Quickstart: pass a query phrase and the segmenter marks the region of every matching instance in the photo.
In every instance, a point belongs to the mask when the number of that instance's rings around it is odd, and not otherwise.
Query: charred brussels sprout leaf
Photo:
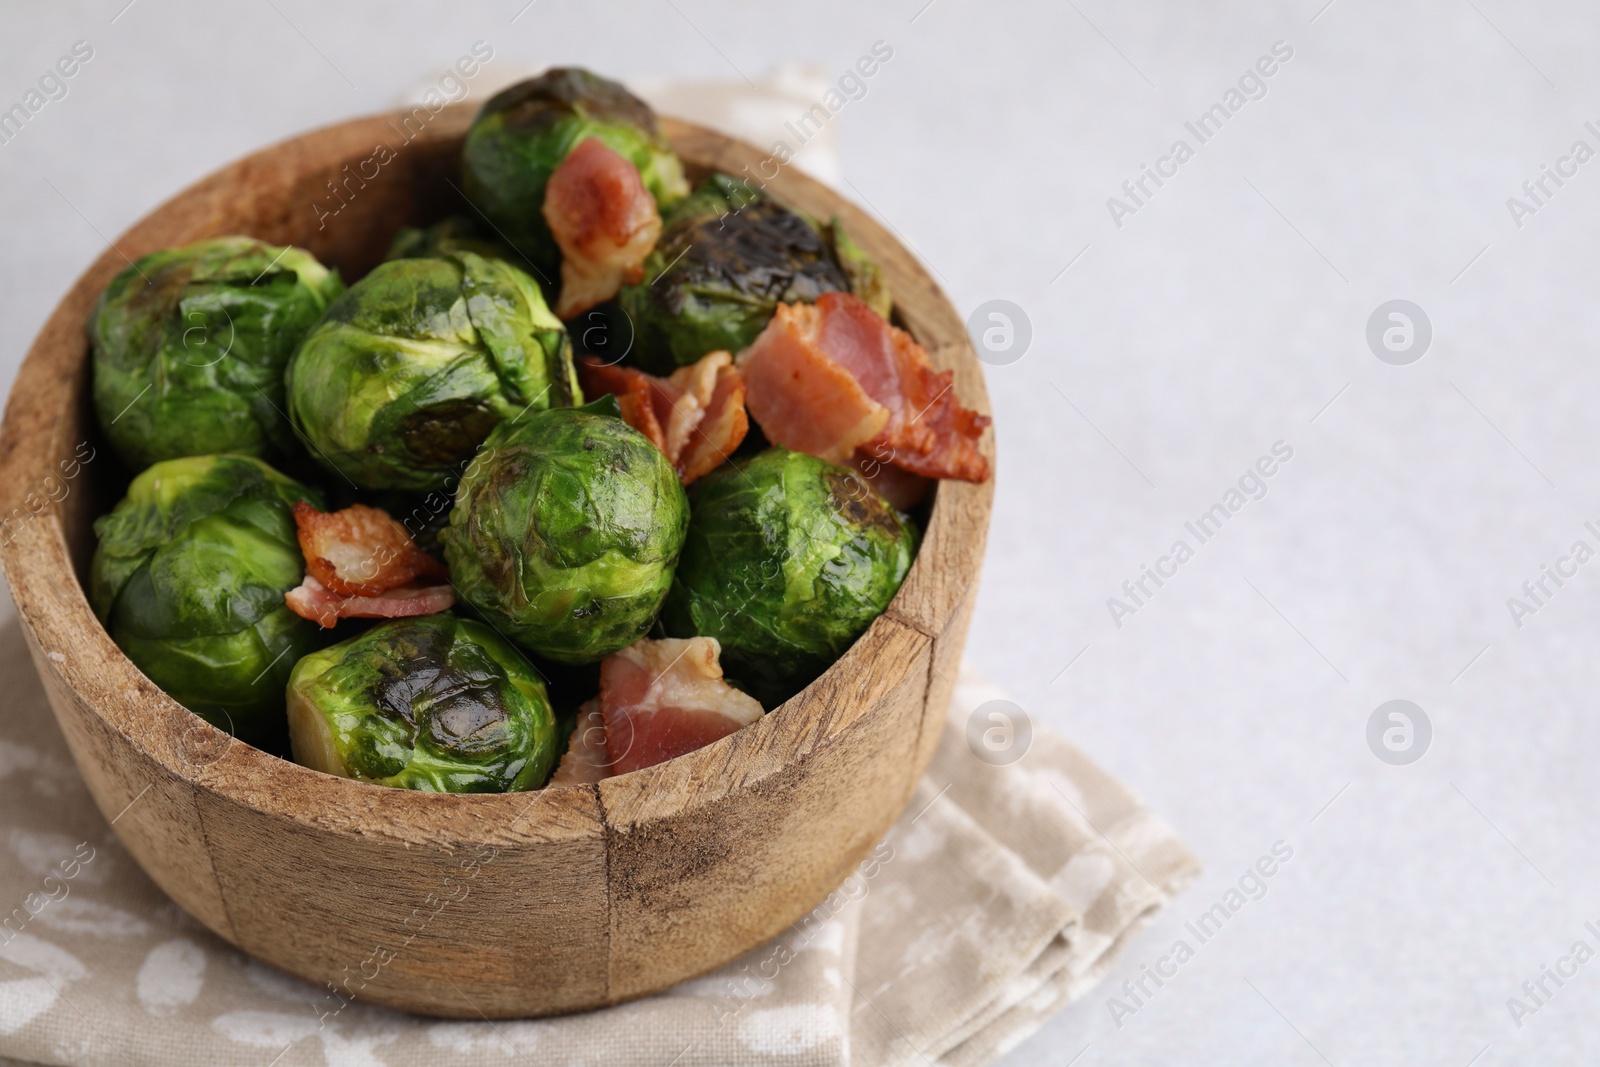
[[[288,371],[288,410],[295,427],[323,465],[367,489],[438,489],[463,466],[495,425],[526,412],[575,403],[581,399],[566,330],[548,309],[534,280],[506,262],[461,249],[431,258],[399,259],[380,265],[336,301],[306,338]]]
[[[298,499],[322,506],[321,496],[250,457],[218,455],[190,457],[156,463],[134,479],[124,500],[94,524],[99,542],[91,568],[91,600],[98,616],[127,657],[170,696],[215,725],[259,747],[280,751],[285,738],[284,685],[297,658],[320,643],[318,627],[289,611],[283,596],[301,581],[304,569],[291,510]]]
[[[466,196],[521,253],[533,262],[547,285],[556,285],[561,256],[542,213],[546,185],[556,169],[580,142],[593,136],[637,167],[644,185],[663,212],[688,192],[681,165],[662,134],[652,109],[617,83],[578,68],[556,68],[512,86],[488,100],[469,129],[463,149],[462,168]]]
[[[93,397],[100,424],[115,451],[134,469],[177,457],[225,452],[271,457],[292,454],[296,442],[284,415],[284,369],[301,337],[342,289],[340,278],[301,249],[275,247],[247,237],[221,237],[147,255],[118,274],[102,294],[89,326],[93,351]]]
[[[637,339],[631,361],[660,376],[716,350],[737,352],[752,343],[773,316],[778,303],[812,302],[829,291],[855,291],[882,313],[888,310],[888,293],[878,267],[834,223],[824,227],[774,201],[742,180],[718,174],[709,179],[665,218],[663,234],[645,263],[642,282],[621,288],[617,303]]]
[[[718,638],[727,675],[771,708],[791,696],[822,672],[858,638],[890,602],[910,568],[915,550],[915,531],[857,473],[805,454],[776,448],[712,472],[693,487],[689,534],[662,620],[672,636],[704,635]]]
[[[883,270],[850,236],[839,219],[835,218],[821,230],[834,255],[850,282],[850,291],[886,320],[890,318],[892,310],[892,296]]]
[[[288,717],[295,761],[323,772],[393,787],[455,793],[520,791],[543,785],[559,757],[558,727],[543,681],[525,656],[485,625],[447,614],[388,621],[356,637],[302,658],[288,683]]]
[[[455,588],[464,599],[516,642],[553,660],[573,664],[591,663],[632,643],[649,629],[667,592],[684,537],[689,505],[673,468],[658,448],[618,417],[615,398],[608,396],[586,407],[549,410],[495,429],[459,486],[449,528],[441,535]]]

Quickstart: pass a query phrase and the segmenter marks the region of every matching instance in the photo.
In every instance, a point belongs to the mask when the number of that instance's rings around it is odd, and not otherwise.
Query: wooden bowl
[[[166,696],[120,653],[91,611],[82,587],[93,545],[92,520],[116,501],[126,477],[99,439],[89,403],[86,323],[99,292],[131,257],[215,235],[239,233],[306,248],[353,280],[380,261],[396,228],[461,210],[455,164],[472,111],[448,108],[417,132],[396,114],[354,120],[292,139],[226,167],[181,193],[122,235],[76,283],[43,328],[20,371],[0,431],[0,554],[31,653],[67,742],[97,804],[147,874],[196,919],[248,954],[326,988],[328,1012],[350,999],[454,1018],[546,1015],[619,1003],[707,971],[770,939],[814,907],[849,874],[902,811],[937,742],[970,617],[991,505],[992,484],[941,483],[913,569],[889,609],[841,660],[802,693],[739,733],[671,762],[587,786],[508,795],[442,795],[383,788],[317,773],[228,738]],[[960,317],[910,254],[867,215],[790,167],[770,182],[774,193],[821,218],[836,215],[888,272],[901,322],[927,347],[936,366],[953,369],[962,402],[985,411],[988,399]],[[667,120],[665,128],[696,180],[711,169],[757,174],[767,154],[702,128]]]

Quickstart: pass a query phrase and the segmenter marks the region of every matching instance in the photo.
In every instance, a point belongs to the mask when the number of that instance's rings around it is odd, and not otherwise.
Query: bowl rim
[[[288,177],[294,165],[320,159],[336,174],[339,164],[370,152],[373,140],[411,111],[395,110],[338,122],[269,145],[205,175],[147,213],[110,243],[74,282],[41,328],[17,374],[0,425],[0,516],[32,515],[0,542],[0,564],[17,605],[18,617],[46,685],[74,694],[102,725],[189,786],[273,817],[326,831],[448,847],[484,842],[565,839],[590,833],[584,815],[594,805],[588,788],[546,788],[523,794],[437,794],[395,789],[325,774],[237,742],[190,712],[150,682],[114,644],[91,609],[72,561],[60,498],[35,511],[30,503],[74,445],[68,435],[89,385],[87,319],[102,288],[126,264],[151,251],[227,232],[227,197],[248,178]],[[805,690],[736,734],[665,763],[603,780],[598,789],[603,807],[618,811],[687,811],[719,801],[827,742],[863,710],[836,707],[826,699],[898,627],[933,639],[943,635],[978,575],[992,505],[995,449],[992,426],[980,442],[992,473],[986,483],[939,482],[916,558],[893,602],[845,654]],[[662,116],[662,128],[688,166],[763,177],[779,199],[819,217],[836,216],[887,272],[901,322],[927,348],[936,368],[955,371],[955,390],[969,408],[990,410],[982,373],[960,317],[938,285],[901,241],[854,204],[791,165],[765,176],[773,155],[708,128]],[[417,138],[438,148],[460,141],[476,109],[460,105],[442,110]],[[736,782],[718,772],[732,764],[747,770]],[[533,825],[519,825],[536,806],[546,811]],[[735,763],[735,752],[755,763]]]

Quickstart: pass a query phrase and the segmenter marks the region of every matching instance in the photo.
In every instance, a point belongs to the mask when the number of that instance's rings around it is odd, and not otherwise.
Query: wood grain
[[[924,544],[891,609],[815,684],[747,729],[690,755],[593,786],[500,796],[449,796],[390,790],[319,774],[227,738],[164,695],[122,655],[93,616],[80,584],[93,546],[92,520],[116,499],[128,477],[99,441],[88,404],[86,322],[99,292],[131,257],[209,236],[238,232],[306,248],[353,280],[380,261],[396,228],[474,209],[462,200],[454,170],[470,110],[441,111],[408,140],[396,114],[335,125],[279,144],[224,168],[171,199],[118,238],[73,286],[39,334],[17,378],[0,431],[0,554],[35,663],[61,728],[95,801],[146,873],[201,923],[250,954],[328,990],[320,1010],[334,1012],[351,999],[443,1016],[505,1018],[580,1010],[647,994],[720,965],[800,920],[843,880],[900,813],[933,752],[970,615],[992,498],[992,484],[941,483],[933,499]],[[987,411],[981,372],[958,315],[914,257],[876,220],[790,167],[770,178],[770,192],[817,217],[837,217],[887,271],[899,319],[956,378],[963,403]],[[694,175],[716,169],[759,178],[765,153],[702,128],[667,119],[665,128]],[[83,442],[99,450],[64,486],[58,466]]]

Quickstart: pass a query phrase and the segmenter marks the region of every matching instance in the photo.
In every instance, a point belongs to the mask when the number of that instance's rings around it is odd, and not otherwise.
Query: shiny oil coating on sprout
[[[909,570],[916,548],[914,530],[858,473],[806,454],[775,448],[716,470],[693,486],[690,530],[663,617],[667,632],[677,636],[703,635],[717,638],[722,645],[722,663],[730,679],[771,708],[796,693],[835,661],[887,607]]]
[[[635,165],[646,188],[663,212],[689,192],[681,164],[660,130],[654,111],[620,84],[578,68],[555,68],[503,90],[485,104],[466,136],[462,157],[462,173],[466,196],[520,252],[532,261],[545,284],[554,287],[559,274],[560,253],[542,213],[546,187],[552,174],[580,142],[592,136]]]
[[[125,499],[94,525],[100,542],[91,565],[90,601],[115,642],[142,671],[173,698],[217,726],[257,746],[278,752],[285,741],[283,687],[297,658],[320,644],[319,628],[289,611],[283,596],[303,579],[303,565],[290,508],[297,499],[320,505],[322,496],[249,456],[193,456],[155,464],[132,481]]]
[[[519,791],[544,783],[558,759],[558,728],[543,681],[526,657],[481,623],[445,614],[388,621],[361,635],[301,659],[288,685],[288,714],[295,760],[318,771],[394,787],[453,793]]]
[[[779,303],[812,303],[825,292],[855,292],[886,317],[889,309],[889,294],[880,270],[836,223],[824,227],[783,205],[741,180],[717,173],[665,216],[663,234],[645,263],[643,281],[622,288],[616,303],[628,322],[617,324],[618,336],[636,336],[633,359],[644,368],[662,376],[717,349],[738,353],[752,342],[771,319]]]
[[[654,620],[670,584],[688,522],[688,503],[674,468],[658,448],[616,416],[616,399],[608,396],[584,408],[552,409],[500,427],[492,434],[459,487],[450,527],[441,535],[454,584],[462,597],[520,645],[559,662],[592,663],[642,637]]]
[[[507,262],[459,249],[431,257],[397,259],[380,265],[337,300],[307,336],[288,370],[288,410],[295,426],[323,466],[367,489],[438,489],[460,471],[496,424],[526,413],[581,400],[566,330],[548,309],[534,279]]]
[[[220,237],[146,255],[117,275],[101,296],[91,320],[93,395],[99,422],[116,452],[134,469],[168,458],[227,452],[275,459],[296,452],[294,435],[284,415],[284,371],[297,343],[343,287],[339,277],[301,249],[276,247],[248,237]]]

